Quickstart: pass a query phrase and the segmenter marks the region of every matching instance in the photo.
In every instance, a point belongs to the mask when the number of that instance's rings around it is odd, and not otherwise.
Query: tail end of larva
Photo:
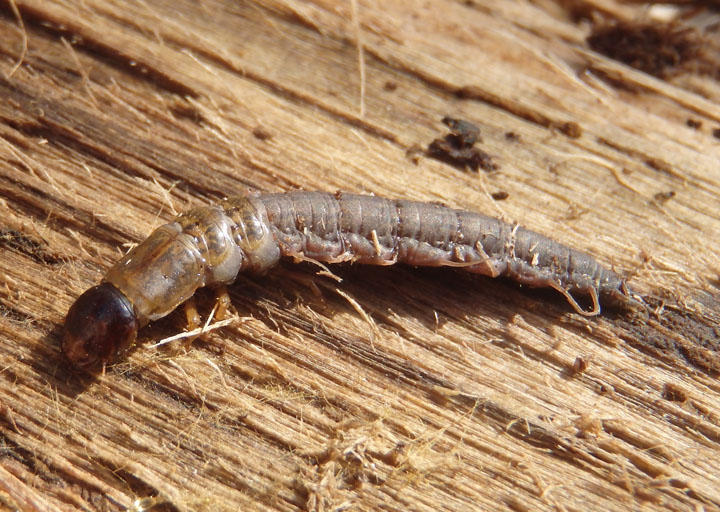
[[[602,299],[603,303],[610,307],[633,314],[638,314],[642,316],[647,316],[649,312],[647,304],[643,301],[641,296],[635,293],[628,287],[626,282],[622,279],[617,288],[602,291]]]

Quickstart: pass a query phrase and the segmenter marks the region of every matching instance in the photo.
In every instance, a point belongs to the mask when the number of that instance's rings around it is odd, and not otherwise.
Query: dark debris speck
[[[705,45],[699,32],[694,29],[681,26],[675,23],[639,22],[621,22],[596,26],[588,37],[587,42],[592,49],[613,59],[660,78],[671,76],[687,66],[689,71],[707,74],[717,74],[717,66],[705,52]]]
[[[446,116],[442,120],[451,130],[445,137],[436,139],[429,144],[427,151],[427,156],[442,161],[462,170],[469,169],[476,173],[481,168],[488,172],[496,170],[500,167],[494,163],[491,155],[473,146],[478,142],[482,142],[479,128],[475,125],[468,121],[453,118]]]

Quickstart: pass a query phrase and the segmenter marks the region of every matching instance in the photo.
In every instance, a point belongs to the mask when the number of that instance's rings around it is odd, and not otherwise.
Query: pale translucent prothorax
[[[125,294],[132,304],[141,325],[165,316],[193,295],[198,288],[205,286],[222,285],[232,283],[240,271],[262,272],[275,265],[280,257],[280,251],[271,233],[264,205],[254,198],[232,198],[218,205],[196,208],[185,213],[173,221],[156,229],[144,242],[130,251],[108,271],[103,280],[112,284]]]

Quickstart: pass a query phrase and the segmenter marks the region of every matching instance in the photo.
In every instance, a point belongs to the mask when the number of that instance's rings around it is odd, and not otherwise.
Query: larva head
[[[123,293],[110,283],[103,283],[84,292],[69,309],[65,321],[65,331],[61,349],[69,361],[75,366],[86,371],[92,371],[111,360],[117,354],[128,348],[136,339],[138,322],[131,303]]]

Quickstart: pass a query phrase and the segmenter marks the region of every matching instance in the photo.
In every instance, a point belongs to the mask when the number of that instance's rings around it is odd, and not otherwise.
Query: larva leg
[[[211,313],[205,324],[206,325],[214,321],[224,320],[228,315],[228,310],[231,306],[231,300],[226,286],[221,286],[215,289],[215,305]],[[187,332],[196,330],[203,326],[202,319],[197,309],[197,305],[194,295],[183,304],[187,322]],[[183,338],[183,348],[188,351],[194,340],[202,335],[202,333]]]
[[[590,287],[584,290],[591,298],[594,307],[589,311],[586,310],[581,307],[571,293],[559,283],[552,280],[546,281],[546,286],[553,288],[565,296],[566,299],[576,312],[585,316],[595,316],[599,314],[601,310],[599,300],[598,290],[594,287]]]
[[[282,281],[284,279],[290,280],[310,290],[314,297],[324,302],[323,294],[322,293],[316,282],[316,275],[321,274],[327,276],[323,270],[321,273],[308,275],[307,272],[295,271],[285,268],[279,267],[277,271],[274,272],[274,277]]]
[[[228,316],[228,311],[232,306],[230,297],[226,286],[221,286],[216,289],[215,294],[216,304],[216,308],[214,316],[214,320],[220,321],[226,319]]]
[[[195,297],[190,297],[183,305],[187,323],[187,332],[192,331],[199,328],[201,325],[201,318],[197,308]],[[183,343],[183,349],[188,350],[197,336],[197,335],[184,338]]]
[[[184,308],[188,329],[188,330],[192,330],[198,328],[201,323],[201,318],[199,313],[197,309],[196,301],[194,297],[190,297],[184,304]]]

